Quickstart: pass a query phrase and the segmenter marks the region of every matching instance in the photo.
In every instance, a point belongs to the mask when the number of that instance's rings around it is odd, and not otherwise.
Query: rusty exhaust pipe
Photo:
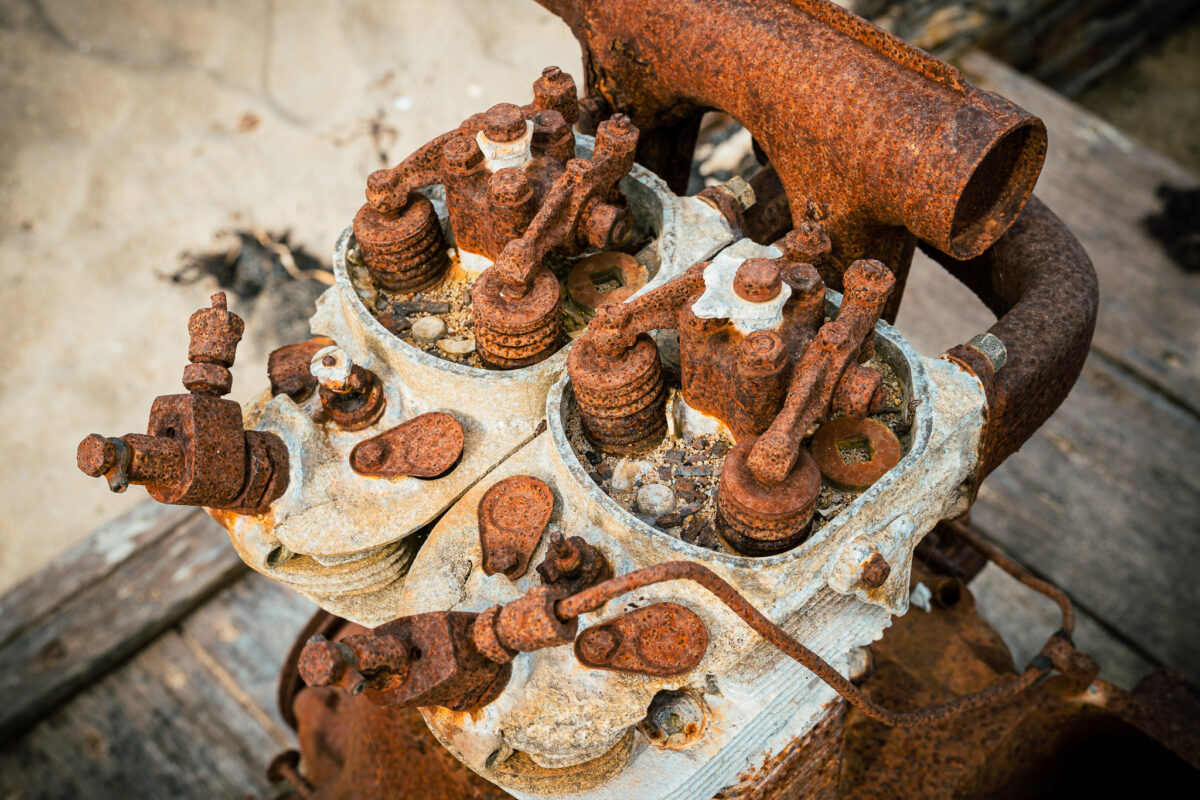
[[[858,258],[880,259],[901,276],[907,270],[915,236],[958,260],[974,258],[989,248],[1015,221],[1034,187],[1045,155],[1046,129],[1041,121],[1005,99],[970,85],[957,70],[825,0],[800,0],[748,3],[725,0],[538,0],[568,23],[584,49],[588,91],[631,117],[642,131],[672,129],[714,107],[730,113],[750,131],[777,171],[788,196],[793,220],[818,219],[831,237],[838,275]],[[660,174],[671,172],[667,164],[646,164]]]

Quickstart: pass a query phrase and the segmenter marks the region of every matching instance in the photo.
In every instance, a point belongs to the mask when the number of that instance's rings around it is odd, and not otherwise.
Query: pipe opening
[[[951,226],[950,241],[955,259],[966,259],[976,257],[992,245],[1014,222],[1036,184],[1046,151],[1046,132],[1043,124],[1037,118],[1030,118],[1001,137],[980,161],[960,196]]]

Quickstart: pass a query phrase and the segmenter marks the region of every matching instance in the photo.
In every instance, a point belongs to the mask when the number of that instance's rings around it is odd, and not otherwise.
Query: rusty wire
[[[912,711],[896,711],[880,706],[827,662],[766,617],[727,582],[703,565],[685,560],[661,563],[616,577],[557,602],[555,610],[560,619],[568,620],[601,607],[608,601],[634,590],[665,581],[687,579],[699,584],[726,605],[756,632],[816,675],[850,703],[869,717],[891,727],[910,727],[948,721],[968,711],[981,709],[1015,696],[1027,689],[1050,671],[1041,663],[1029,667],[1018,677],[940,705]],[[1064,610],[1064,628],[1071,622],[1067,617],[1068,602]]]
[[[981,537],[978,532],[962,521],[955,520],[942,523],[957,536],[984,555],[1009,575],[1027,587],[1051,599],[1059,606],[1062,620],[1061,631],[1069,637],[1073,635],[1075,623],[1075,613],[1069,597],[1059,588],[1030,574],[1024,568]]]

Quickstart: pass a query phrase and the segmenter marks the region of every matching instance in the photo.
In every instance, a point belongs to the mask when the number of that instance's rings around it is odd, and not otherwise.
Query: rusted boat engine
[[[1086,671],[1067,645],[985,691],[924,710],[889,711],[848,678],[858,654],[909,608],[914,549],[935,525],[966,513],[981,481],[1055,410],[1079,373],[1096,317],[1096,277],[1075,239],[1031,194],[1045,151],[1045,126],[1017,106],[968,84],[958,72],[825,1],[542,0],[572,27],[584,51],[586,86],[552,66],[533,82],[531,103],[494,105],[366,180],[366,201],[333,249],[334,284],[318,301],[310,339],[271,354],[268,390],[241,412],[226,399],[242,323],[219,294],[193,317],[183,393],[156,399],[146,435],[88,436],[79,447],[79,468],[119,489],[143,483],[157,501],[208,506],[248,565],[313,599],[323,608],[285,670],[281,699],[302,746],[271,768],[307,797],[564,795],[583,798],[754,796],[747,774],[783,752],[824,764],[835,752],[847,703],[888,726],[932,724],[1011,698],[1054,670]],[[997,312],[996,326],[939,357],[918,354],[892,325],[914,250],[921,245]],[[701,114],[725,110],[754,135],[759,173],[684,197]],[[447,751],[487,782],[461,770],[439,748],[439,766],[412,770],[414,713],[415,708]],[[836,783],[817,776],[796,785],[824,797]]]

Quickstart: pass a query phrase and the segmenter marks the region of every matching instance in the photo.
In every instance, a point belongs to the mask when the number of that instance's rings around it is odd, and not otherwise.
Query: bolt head
[[[314,637],[303,648],[297,669],[305,683],[311,686],[331,686],[339,681],[349,666],[342,647],[334,642]]]
[[[358,449],[357,458],[364,466],[371,467],[378,467],[385,461],[388,451],[386,445],[379,441],[369,440],[361,445]]]
[[[494,106],[485,113],[484,122],[484,134],[486,138],[494,142],[504,143],[516,141],[525,135],[527,129],[525,121],[518,106],[508,103],[502,103]]]
[[[605,664],[615,655],[620,645],[620,636],[613,630],[606,627],[595,627],[587,630],[581,635],[578,643],[580,655],[588,662],[598,664]]]
[[[782,286],[782,277],[779,263],[773,259],[754,258],[745,260],[738,268],[734,280],[734,292],[744,300],[758,303],[767,302],[778,296]]]
[[[116,464],[117,455],[115,445],[106,438],[98,434],[92,433],[79,443],[77,450],[77,464],[80,470],[91,477],[101,477],[113,468]]]

